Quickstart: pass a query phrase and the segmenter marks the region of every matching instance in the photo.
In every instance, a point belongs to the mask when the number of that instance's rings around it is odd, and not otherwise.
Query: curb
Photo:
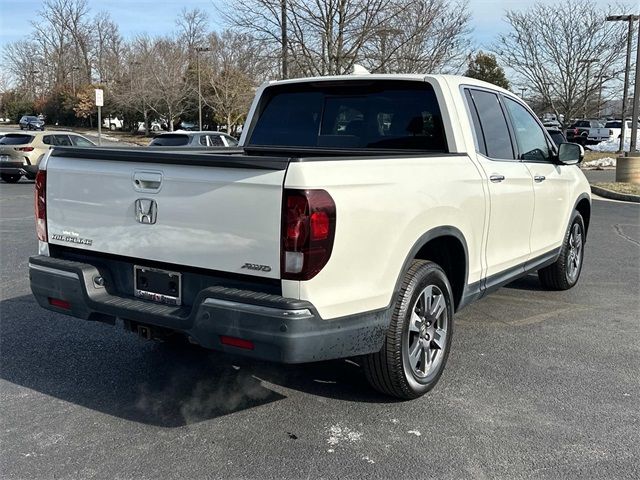
[[[640,196],[638,195],[618,193],[595,185],[590,185],[592,193],[593,193],[605,198],[622,201],[637,203],[640,203]]]

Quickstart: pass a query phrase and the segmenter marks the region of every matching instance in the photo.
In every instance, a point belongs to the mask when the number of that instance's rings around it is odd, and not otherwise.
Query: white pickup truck
[[[258,90],[238,149],[164,151],[142,149],[55,148],[40,165],[36,183],[36,222],[40,254],[30,258],[31,289],[41,307],[83,319],[113,323],[120,318],[127,328],[147,338],[168,340],[179,334],[204,347],[271,361],[298,363],[358,356],[368,379],[377,390],[402,398],[416,398],[434,387],[442,372],[451,346],[454,313],[472,301],[521,276],[536,271],[544,287],[568,290],[579,280],[591,209],[590,188],[577,165],[583,156],[580,145],[565,143],[557,148],[531,110],[511,92],[464,77],[411,75],[355,75],[269,82]]]

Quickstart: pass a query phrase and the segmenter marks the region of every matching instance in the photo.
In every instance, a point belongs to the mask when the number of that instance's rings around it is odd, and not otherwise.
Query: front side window
[[[72,143],[76,146],[84,147],[95,146],[95,144],[89,140],[85,138],[80,136],[72,135],[71,138]]]
[[[515,159],[509,131],[505,115],[500,104],[498,97],[495,93],[478,90],[469,90],[468,98],[470,96],[473,104],[469,106],[471,110],[475,107],[477,114],[476,119],[472,111],[472,117],[476,131],[476,137],[479,144],[479,151],[489,157],[495,159],[504,159],[511,160]]]
[[[339,83],[321,82],[273,87],[265,91],[264,104],[249,139],[248,145],[275,146],[376,149],[411,149],[443,152],[447,150],[440,109],[433,88],[427,82],[385,81],[348,81]]]
[[[511,117],[520,154],[519,158],[526,161],[549,161],[551,153],[546,137],[542,128],[526,108],[519,103],[505,96],[504,100],[506,107]]]
[[[230,136],[226,135],[225,138],[227,142],[228,146],[233,147],[231,146],[236,146],[238,145],[238,141],[234,138]]]

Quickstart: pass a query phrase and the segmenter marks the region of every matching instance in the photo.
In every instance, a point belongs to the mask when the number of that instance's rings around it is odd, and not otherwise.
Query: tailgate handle
[[[133,178],[134,188],[139,191],[146,192],[155,192],[159,190],[161,186],[162,180],[162,173],[158,172],[134,172]]]

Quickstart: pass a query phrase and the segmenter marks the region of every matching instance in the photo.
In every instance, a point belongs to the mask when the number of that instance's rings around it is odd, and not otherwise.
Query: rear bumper
[[[17,162],[2,162],[0,165],[0,174],[22,175],[26,175],[33,176],[37,173],[38,165],[28,165]]]
[[[177,307],[154,303],[131,296],[109,294],[109,274],[89,264],[43,256],[36,256],[29,259],[29,273],[32,292],[41,307],[86,320],[114,323],[118,319],[183,333],[204,347],[271,361],[286,363],[302,363],[355,356],[380,351],[389,322],[390,309],[337,319],[323,320],[311,303],[269,294],[218,286],[206,288],[200,291],[191,307]],[[253,348],[242,348],[223,344],[220,337],[230,337],[250,341]],[[64,300],[70,304],[69,310],[49,304],[51,298]],[[106,279],[105,287],[97,286],[93,279],[100,276]]]

